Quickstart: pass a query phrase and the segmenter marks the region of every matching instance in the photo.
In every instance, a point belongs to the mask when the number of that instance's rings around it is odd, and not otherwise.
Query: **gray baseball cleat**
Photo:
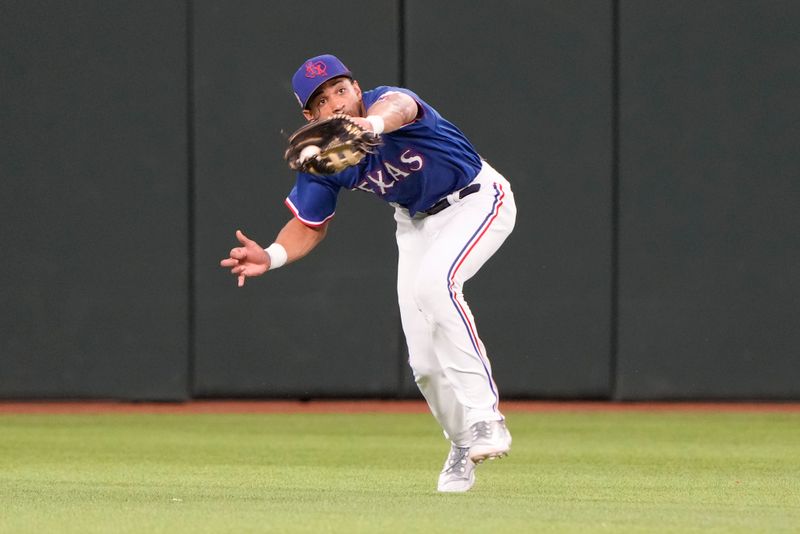
[[[512,440],[511,435],[506,426],[504,420],[498,421],[483,421],[476,423],[471,426],[471,430],[473,439],[469,451],[469,459],[476,463],[480,463],[487,459],[501,458],[507,455],[510,449]]]
[[[450,451],[443,468],[439,476],[437,489],[441,492],[466,492],[472,487],[475,481],[475,463],[469,457],[469,448],[465,447],[459,447],[452,443]]]

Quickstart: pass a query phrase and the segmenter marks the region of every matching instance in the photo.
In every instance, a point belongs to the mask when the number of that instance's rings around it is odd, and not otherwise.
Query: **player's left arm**
[[[420,111],[418,103],[410,96],[404,93],[392,91],[383,95],[374,102],[366,111],[366,115],[380,117],[383,121],[383,129],[381,133],[388,133],[396,130],[416,120]],[[364,118],[354,118],[360,125],[370,131],[374,131],[373,123]]]

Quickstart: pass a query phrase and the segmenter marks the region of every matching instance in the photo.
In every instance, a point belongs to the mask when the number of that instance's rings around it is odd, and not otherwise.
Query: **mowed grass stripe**
[[[797,532],[800,516],[800,413],[644,413],[636,412],[507,413],[514,440],[511,457],[479,466],[476,485],[468,494],[448,495],[435,492],[436,478],[449,446],[428,414],[60,415],[0,415],[0,532],[418,532],[747,532]]]

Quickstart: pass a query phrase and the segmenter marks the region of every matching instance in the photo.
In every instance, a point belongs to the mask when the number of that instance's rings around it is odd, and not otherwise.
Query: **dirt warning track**
[[[31,414],[144,413],[195,414],[298,413],[428,413],[428,408],[422,400],[314,400],[310,401],[288,400],[203,400],[184,402],[63,401],[0,401],[0,414]],[[504,401],[500,407],[503,412],[577,412],[596,411],[665,412],[669,411],[690,412],[694,411],[717,412],[791,412],[800,413],[800,403],[778,402],[617,402],[599,401]]]

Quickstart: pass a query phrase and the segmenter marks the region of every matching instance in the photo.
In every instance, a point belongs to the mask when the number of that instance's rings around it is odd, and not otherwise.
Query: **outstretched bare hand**
[[[231,273],[238,276],[238,286],[242,288],[247,277],[259,276],[265,273],[270,267],[270,261],[269,257],[263,248],[256,242],[248,238],[239,230],[236,230],[236,237],[243,246],[231,249],[229,257],[221,260],[220,264],[222,267],[231,268]]]

